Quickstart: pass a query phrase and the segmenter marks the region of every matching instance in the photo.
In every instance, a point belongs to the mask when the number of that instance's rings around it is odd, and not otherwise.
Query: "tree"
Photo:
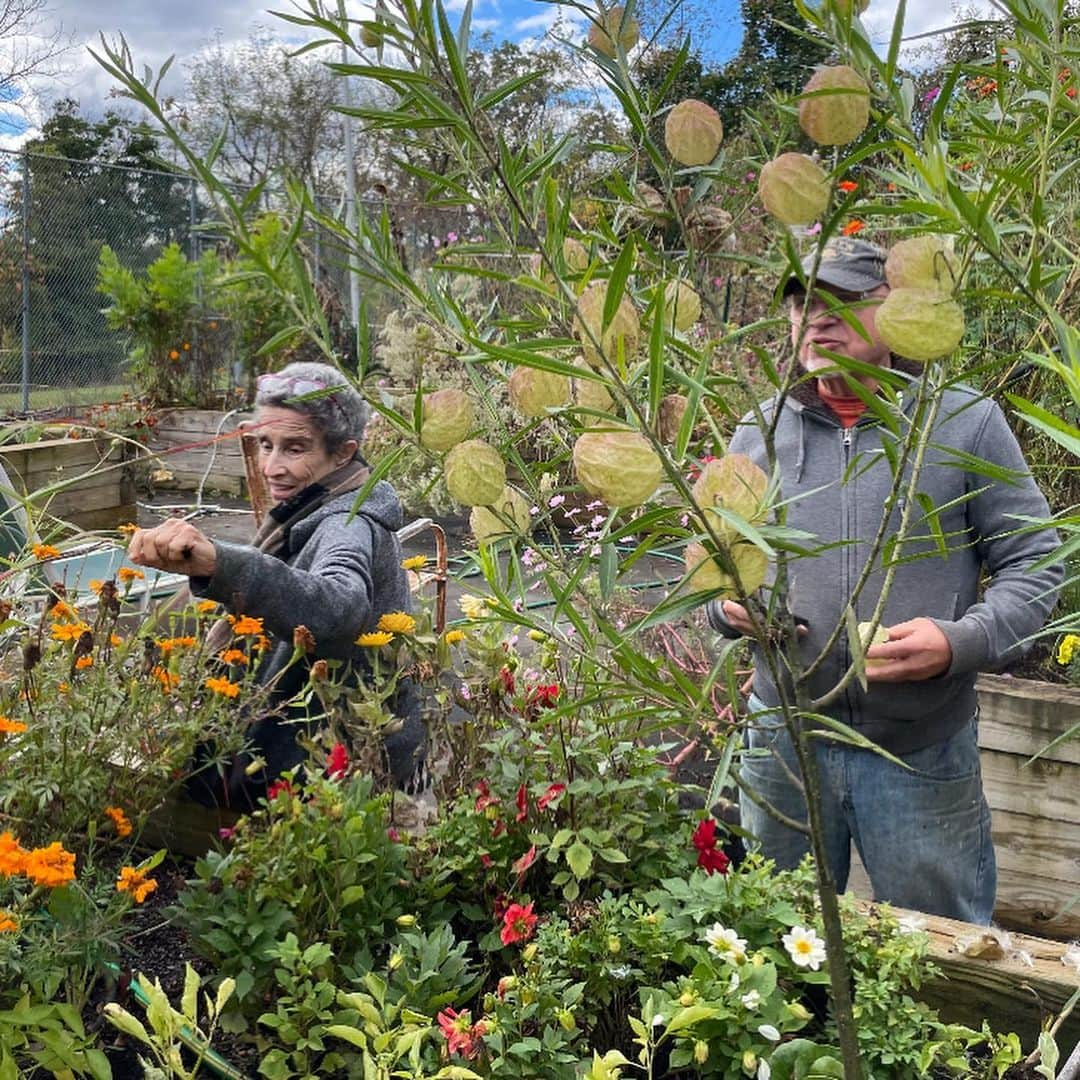
[[[126,266],[145,267],[170,241],[186,245],[190,235],[190,184],[161,162],[156,141],[149,128],[112,111],[96,122],[80,114],[77,102],[67,99],[57,102],[39,137],[27,143],[25,162],[29,172],[31,379],[36,383],[112,380],[124,355],[106,329],[94,289],[99,252],[108,243]],[[18,357],[17,343],[21,318],[22,265],[24,260],[22,175],[7,180],[6,202],[8,213],[0,230],[0,311],[0,330],[9,356]],[[17,358],[4,374],[4,381],[14,381],[19,367]]]
[[[341,120],[334,110],[338,84],[322,61],[311,56],[294,56],[278,38],[266,30],[258,30],[242,45],[226,46],[219,37],[214,46],[196,58],[189,67],[186,103],[182,106],[181,125],[190,135],[193,145],[206,152],[223,131],[226,137],[214,167],[220,177],[247,189],[281,169],[320,190],[341,171]]]
[[[61,29],[50,29],[46,26],[47,0],[0,0],[0,101],[9,102],[17,101],[25,89],[27,80],[32,76],[49,76],[55,74],[57,62],[69,46]]]

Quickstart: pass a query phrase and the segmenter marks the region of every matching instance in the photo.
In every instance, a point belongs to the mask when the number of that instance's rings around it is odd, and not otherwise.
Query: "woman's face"
[[[276,502],[283,502],[349,461],[358,447],[354,440],[347,441],[332,455],[327,452],[323,435],[308,416],[295,410],[279,406],[261,406],[257,412],[254,427],[258,440],[260,469],[267,482],[271,498]]]

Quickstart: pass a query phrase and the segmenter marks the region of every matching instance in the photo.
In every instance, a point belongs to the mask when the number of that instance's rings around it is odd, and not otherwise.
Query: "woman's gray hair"
[[[344,375],[334,366],[317,362],[293,362],[268,377],[261,377],[262,385],[257,385],[255,405],[288,408],[308,417],[323,436],[327,453],[333,454],[341,445],[351,439],[361,442],[370,412],[369,406]],[[305,382],[316,383],[324,387],[341,387],[332,393],[295,400],[314,391],[296,386]]]

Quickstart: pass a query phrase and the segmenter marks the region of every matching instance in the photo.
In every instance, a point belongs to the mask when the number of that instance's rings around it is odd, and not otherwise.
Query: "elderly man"
[[[848,725],[903,761],[906,769],[875,752],[815,739],[829,864],[839,889],[846,886],[853,840],[879,900],[978,923],[988,923],[994,906],[996,868],[977,746],[976,674],[1013,662],[1050,612],[1062,574],[1061,566],[1031,568],[1057,547],[1053,530],[1021,531],[1025,520],[1046,518],[1048,510],[999,407],[970,388],[958,385],[944,389],[915,491],[919,501],[911,509],[909,539],[890,553],[897,562],[882,621],[889,639],[868,649],[865,692],[854,679],[836,697],[827,697],[852,662],[845,633],[805,681],[811,699],[826,699],[822,712]],[[825,246],[811,296],[805,292],[814,259],[784,287],[798,363],[806,375],[783,400],[763,403],[767,420],[780,408],[774,440],[787,523],[814,536],[821,547],[814,557],[791,562],[788,606],[803,621],[797,646],[803,666],[812,664],[843,615],[869,557],[875,561],[854,606],[857,620],[870,620],[881,593],[889,551],[869,551],[887,514],[887,537],[896,537],[904,509],[903,497],[888,502],[894,479],[888,458],[906,434],[905,425],[927,423],[915,406],[922,368],[891,355],[875,329],[875,309],[887,293],[883,251],[866,241],[841,237]],[[795,865],[810,848],[807,833],[784,824],[759,804],[764,801],[791,820],[806,822],[806,809],[791,741],[776,711],[781,695],[758,655],[741,780],[757,797],[741,799],[742,823],[781,868]],[[891,369],[899,377],[901,422],[896,433],[880,422],[853,388],[855,379],[872,394],[881,388],[869,369]],[[728,637],[756,632],[745,605],[727,600],[708,605],[711,624]],[[769,470],[764,440],[752,418],[745,418],[729,446]],[[864,364],[858,374],[842,371],[826,352]],[[978,471],[976,458],[992,463],[994,476]]]

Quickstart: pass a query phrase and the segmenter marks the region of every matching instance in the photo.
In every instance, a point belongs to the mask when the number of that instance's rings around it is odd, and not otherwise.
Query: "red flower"
[[[272,803],[279,795],[285,794],[291,797],[294,793],[290,783],[287,779],[279,779],[272,783],[268,789],[267,794],[267,800]]]
[[[387,837],[394,843],[400,842],[400,834],[396,828],[392,826],[387,828]]]
[[[483,1020],[472,1023],[470,1010],[463,1010],[458,1012],[450,1007],[438,1013],[437,1021],[441,1030],[447,1041],[447,1049],[450,1054],[458,1053],[469,1059],[475,1058],[480,1050],[482,1037],[486,1032],[486,1026]]]
[[[726,874],[730,865],[730,861],[727,855],[717,847],[716,822],[712,817],[701,820],[696,828],[692,837],[692,843],[698,852],[697,865],[710,874],[716,872]]]
[[[535,861],[537,853],[537,849],[534,844],[524,855],[512,864],[512,869],[519,879],[519,884],[521,878],[527,870]]]
[[[525,784],[521,784],[518,789],[516,795],[516,799],[517,813],[515,819],[518,823],[526,819],[528,812],[528,797]]]
[[[327,762],[327,775],[332,780],[342,779],[348,770],[349,760],[347,750],[343,743],[337,741],[332,748]]]
[[[538,809],[542,811],[546,809],[549,805],[560,797],[566,790],[566,785],[561,783],[555,783],[550,785],[543,795],[538,798],[537,803]]]
[[[481,865],[486,869],[490,869],[493,865],[493,861],[488,853],[481,853],[480,856]]]
[[[513,673],[508,667],[504,666],[499,673],[499,677],[502,683],[504,690],[508,695],[512,695],[515,690],[515,682]]]
[[[533,902],[526,905],[513,903],[507,908],[503,917],[503,926],[500,934],[503,945],[510,945],[529,940],[533,934],[538,918],[533,912]]]
[[[852,236],[862,231],[865,227],[865,223],[858,219],[852,219],[841,229],[841,235],[846,236]]]
[[[531,698],[531,704],[538,708],[550,708],[556,706],[560,691],[559,684],[548,684],[546,685],[539,685],[532,687],[530,692]]]
[[[838,183],[838,189],[845,193],[850,193],[856,191],[858,186],[857,183],[849,180],[843,180]]]
[[[482,813],[490,806],[498,805],[499,799],[491,795],[488,786],[485,781],[481,780],[473,787],[477,797],[474,808],[476,813]]]

